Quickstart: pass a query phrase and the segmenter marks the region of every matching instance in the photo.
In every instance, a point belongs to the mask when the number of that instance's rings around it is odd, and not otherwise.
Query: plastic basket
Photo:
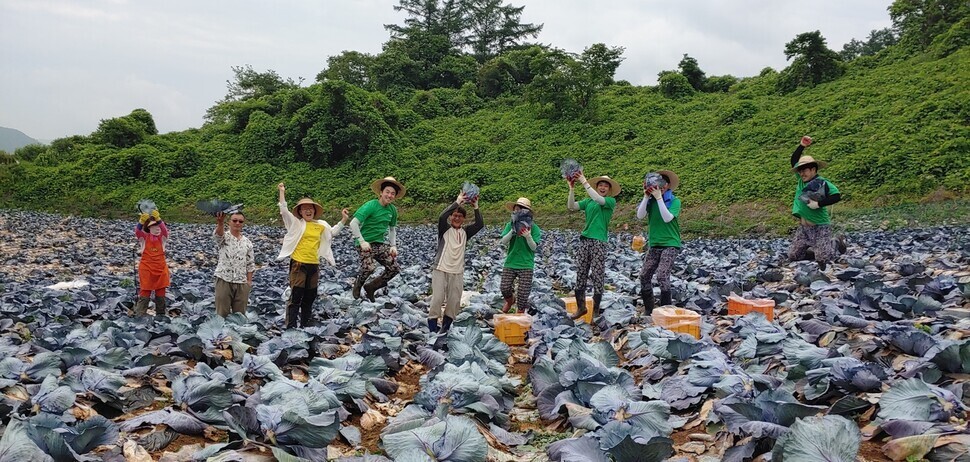
[[[588,324],[592,324],[593,320],[593,297],[586,297],[586,312],[581,319]],[[565,304],[566,310],[570,316],[577,312],[578,306],[575,297],[565,297],[561,299]]]
[[[751,312],[760,312],[766,317],[768,321],[772,321],[775,305],[775,301],[771,299],[745,299],[732,293],[728,298],[728,315],[745,315]]]
[[[701,338],[701,316],[696,312],[686,309],[674,307],[662,307],[654,309],[651,315],[653,321],[656,326],[661,327],[674,332],[687,334],[699,339]]]
[[[512,314],[496,314],[493,319],[495,336],[501,341],[509,345],[524,345],[526,342],[526,335],[531,326],[532,318],[530,315],[523,313],[514,313]]]

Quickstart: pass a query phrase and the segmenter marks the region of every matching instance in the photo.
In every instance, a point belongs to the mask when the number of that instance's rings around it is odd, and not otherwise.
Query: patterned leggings
[[[529,269],[517,269],[503,268],[500,286],[500,290],[503,298],[511,298],[514,294],[516,298],[516,305],[519,312],[526,312],[529,308],[529,299],[533,278],[533,270]],[[517,290],[513,291],[513,285],[517,278],[518,282]]]
[[[587,284],[587,278],[592,279],[592,286],[594,294],[602,294],[604,289],[605,269],[605,263],[607,243],[595,239],[581,238],[576,254],[578,270],[575,289],[581,291],[585,291]]]
[[[789,259],[793,261],[805,260],[807,251],[810,247],[814,250],[815,260],[818,262],[827,262],[831,260],[835,254],[835,242],[832,235],[830,226],[826,225],[818,225],[810,226],[802,224],[796,230],[788,252]]]
[[[640,274],[641,290],[652,292],[652,278],[656,272],[658,284],[663,292],[669,292],[671,289],[670,277],[674,261],[681,249],[674,247],[651,247],[645,255],[642,270]]]

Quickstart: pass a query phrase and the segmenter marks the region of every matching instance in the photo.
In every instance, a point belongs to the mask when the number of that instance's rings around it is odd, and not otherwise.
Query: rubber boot
[[[147,314],[147,310],[149,305],[149,297],[139,297],[136,303],[133,308],[134,314],[137,316],[143,316]]]
[[[655,301],[652,288],[651,289],[641,288],[640,294],[643,301],[645,314],[649,316],[652,312],[655,307]]]
[[[514,298],[512,297],[508,297],[504,298],[504,304],[502,310],[503,313],[510,313],[513,305],[514,303]]]
[[[352,295],[354,299],[361,299],[361,289],[364,284],[364,278],[358,276],[355,280],[352,291]]]
[[[436,318],[428,318],[427,322],[430,333],[434,334],[435,333],[439,331],[438,319]]]
[[[157,315],[163,315],[167,314],[166,305],[167,305],[167,301],[165,297],[160,297],[156,296],[154,299],[155,307],[155,311]]]
[[[377,278],[364,285],[365,296],[367,300],[371,302],[375,302],[376,298],[375,294],[378,290],[386,285],[382,278]]]
[[[592,306],[593,314],[593,318],[596,318],[600,313],[600,309],[602,298],[603,293],[594,293],[593,298],[593,308]]]
[[[660,296],[660,302],[661,306],[667,306],[672,304],[672,299],[671,292],[669,291],[661,291]]]
[[[574,320],[582,318],[587,312],[586,303],[585,291],[577,289],[574,293],[577,307],[577,311],[570,317]]]
[[[301,327],[309,327],[311,324],[312,312],[312,308],[316,298],[316,289],[308,290],[305,294],[300,306],[300,323]]]
[[[453,322],[453,318],[446,316],[443,318],[443,322],[441,327],[439,333],[447,333],[451,326]]]
[[[836,236],[835,240],[837,252],[840,254],[845,254],[847,251],[847,246],[844,235],[840,233]]]

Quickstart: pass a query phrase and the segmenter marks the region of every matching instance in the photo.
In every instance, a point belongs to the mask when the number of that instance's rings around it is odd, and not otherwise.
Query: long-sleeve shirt
[[[817,201],[820,207],[816,209],[811,208],[799,198],[808,182],[803,181],[796,171],[797,183],[792,206],[792,214],[796,217],[803,219],[813,224],[827,224],[831,223],[830,213],[826,207],[833,205],[841,200],[841,195],[838,189],[832,182],[825,178],[817,175],[808,181],[810,182],[816,178],[823,180],[823,185],[824,195]],[[801,157],[805,147],[799,144],[792,154],[790,161],[793,168],[796,165]]]
[[[139,223],[135,229],[135,234],[139,242],[138,254],[143,253],[147,242],[158,240],[160,242],[162,250],[165,251],[165,245],[169,236],[169,231],[164,221],[160,221],[158,225],[160,233],[157,237],[149,232],[144,231],[143,226]]]
[[[436,253],[431,267],[452,274],[464,274],[465,251],[467,240],[477,234],[485,225],[479,209],[474,209],[475,219],[474,223],[457,228],[453,227],[449,222],[450,217],[459,204],[453,201],[441,214],[438,221],[438,237]]]
[[[306,228],[306,222],[292,214],[288,208],[286,202],[279,202],[280,213],[286,230],[281,249],[279,254],[276,260],[282,260],[291,256],[300,240]],[[330,226],[325,220],[317,220],[314,222],[324,227],[321,237],[318,252],[318,257],[335,266],[335,261],[332,250],[332,239],[343,229],[343,223],[339,223],[335,226]]]

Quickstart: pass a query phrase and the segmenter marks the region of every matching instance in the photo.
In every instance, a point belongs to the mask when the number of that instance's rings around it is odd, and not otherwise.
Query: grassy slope
[[[111,158],[113,150],[90,148],[76,161],[45,166],[41,163],[0,167],[0,206],[36,208],[106,216],[121,214],[142,196],[155,199],[170,218],[199,219],[192,206],[196,200],[215,196],[244,201],[255,220],[273,220],[276,181],[287,180],[292,194],[309,193],[329,207],[328,219],[336,219],[335,206],[356,206],[370,196],[366,186],[375,176],[394,175],[409,185],[409,196],[400,202],[406,221],[423,222],[435,216],[440,205],[453,198],[462,180],[480,184],[487,217],[494,223],[505,218],[501,203],[523,194],[533,199],[545,226],[580,226],[581,215],[563,213],[567,189],[559,176],[558,163],[567,156],[579,159],[590,175],[610,174],[624,186],[616,223],[631,222],[642,174],[663,167],[677,171],[683,180],[679,192],[685,203],[684,228],[690,234],[732,234],[748,230],[782,232],[791,224],[788,211],[795,180],[788,170],[788,158],[800,134],[811,134],[817,141],[808,152],[832,163],[823,173],[837,183],[847,201],[839,209],[855,209],[917,201],[924,197],[966,196],[970,182],[970,48],[940,60],[911,59],[870,69],[857,65],[835,82],[783,96],[773,93],[775,73],[744,80],[728,94],[698,94],[681,101],[669,100],[650,87],[612,87],[602,96],[596,121],[555,122],[536,117],[534,107],[496,104],[467,117],[446,117],[423,121],[401,133],[403,145],[394,165],[313,169],[301,163],[283,168],[240,162],[236,137],[195,130],[158,136],[134,148],[161,159],[181,148],[190,147],[201,166],[193,177],[166,180],[166,166],[155,166],[162,181],[106,182],[93,175],[97,164]]]

